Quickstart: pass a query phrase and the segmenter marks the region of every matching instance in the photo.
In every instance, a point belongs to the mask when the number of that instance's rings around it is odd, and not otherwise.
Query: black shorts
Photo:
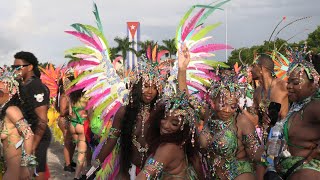
[[[44,172],[46,171],[47,155],[47,151],[51,141],[51,132],[49,128],[47,127],[45,132],[37,148],[35,153],[36,159],[36,160],[38,164],[36,168],[36,172],[39,173]]]

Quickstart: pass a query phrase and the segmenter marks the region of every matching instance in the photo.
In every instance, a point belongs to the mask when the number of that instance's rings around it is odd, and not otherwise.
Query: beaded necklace
[[[264,91],[262,87],[261,94],[261,102],[259,103],[259,107],[262,112],[267,112],[268,109],[271,101],[270,99],[271,97],[271,90],[272,84],[274,79],[273,78],[270,85],[269,85],[267,97],[264,97]]]
[[[144,138],[145,136],[144,132],[145,126],[145,124],[148,119],[150,115],[150,105],[144,105],[140,110],[138,117],[141,117],[142,122],[141,125],[141,137]],[[145,157],[147,152],[148,152],[149,148],[148,144],[145,144],[145,146],[142,146],[140,142],[137,141],[137,138],[135,134],[133,134],[132,144],[133,142],[133,144],[137,149],[141,156],[141,166],[143,166],[143,161]],[[134,128],[136,131],[137,127],[137,122]]]

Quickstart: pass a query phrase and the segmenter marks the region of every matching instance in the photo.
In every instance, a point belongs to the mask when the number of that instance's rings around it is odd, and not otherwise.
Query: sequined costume
[[[163,168],[163,163],[156,161],[152,156],[147,159],[143,172],[146,174],[147,179],[154,179],[161,180],[165,178],[166,177],[175,178],[173,179],[192,180],[197,180],[198,178],[196,173],[192,165],[188,163],[187,157],[185,161],[185,162],[187,166],[186,167],[183,171],[185,172],[185,176],[179,175],[175,175],[165,171]],[[148,172],[147,169],[150,170],[156,171],[156,176],[152,177]]]
[[[8,151],[21,149],[21,154],[20,167],[35,167],[37,164],[35,156],[31,154],[27,154],[24,144],[25,140],[31,139],[34,135],[27,121],[24,117],[20,118],[19,120],[13,121],[8,118],[8,109],[12,107],[18,107],[11,101],[15,101],[14,98],[18,99],[20,94],[19,89],[19,84],[16,80],[16,73],[15,69],[9,69],[5,67],[0,67],[0,82],[4,84],[0,91],[3,93],[3,88],[7,88],[9,96],[6,102],[2,103],[0,107],[0,134],[1,140],[5,148],[1,148],[2,154],[5,158],[1,158],[1,160],[9,160],[15,157],[8,157]],[[4,170],[3,165],[7,163],[1,161],[1,169]],[[13,145],[13,149],[9,148]],[[5,96],[1,96],[2,99]]]
[[[207,150],[208,150],[207,159],[211,173],[211,175],[218,179],[222,179],[219,176],[222,174],[225,178],[230,179],[234,179],[238,176],[245,173],[253,173],[254,170],[251,164],[248,160],[238,160],[236,156],[237,156],[238,144],[238,139],[234,126],[233,128],[234,120],[233,117],[230,121],[226,122],[221,120],[217,120],[209,119],[205,126],[205,130],[201,132],[206,135],[209,146]],[[259,146],[258,137],[255,132],[247,135],[243,135],[242,140],[245,148],[249,148],[252,153],[248,157],[253,157]],[[218,173],[222,172],[221,174]]]
[[[294,147],[301,152],[300,150],[305,149],[309,149],[311,154],[316,148],[320,148],[316,146],[313,148],[307,147],[301,146],[294,143],[290,140],[290,136],[289,132],[292,124],[295,119],[295,115],[300,116],[300,121],[304,120],[305,108],[313,101],[319,101],[320,97],[319,80],[320,76],[311,63],[305,60],[307,46],[305,45],[303,51],[293,50],[287,51],[288,56],[293,60],[290,64],[287,71],[288,78],[292,72],[297,71],[299,82],[295,85],[299,85],[301,90],[301,85],[305,80],[301,77],[305,71],[308,79],[313,81],[315,87],[317,88],[313,94],[307,97],[302,100],[293,102],[290,107],[289,111],[285,118],[275,124],[282,130],[283,137],[282,140],[281,152],[277,155],[279,161],[276,161],[273,156],[274,155],[268,154],[266,155],[263,160],[266,161],[269,169],[276,168],[278,173],[289,178],[292,173],[302,169],[306,169],[313,170],[320,172],[320,159],[312,159],[307,163],[301,163],[306,158],[308,158],[310,154],[304,157],[298,156],[292,156],[289,147]],[[292,169],[290,168],[294,168],[292,172],[288,174]],[[293,137],[298,135],[292,134]],[[295,93],[301,93],[300,91]],[[300,164],[301,165],[295,166],[300,163]],[[275,163],[276,167],[273,167]],[[295,153],[297,154],[297,150]]]
[[[295,164],[300,161],[304,159],[304,157],[295,156],[291,156],[289,157],[280,159],[280,163],[279,167],[281,175],[287,174],[285,173]],[[303,164],[294,170],[294,172],[295,172],[302,169],[309,169],[314,170],[318,172],[320,172],[320,160],[316,159],[312,159],[310,162]]]

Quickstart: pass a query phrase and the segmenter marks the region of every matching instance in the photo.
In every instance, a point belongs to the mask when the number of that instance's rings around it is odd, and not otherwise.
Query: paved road
[[[63,146],[60,144],[56,142],[51,142],[48,152],[48,165],[50,170],[50,174],[51,174],[50,180],[72,180],[74,177],[74,173],[67,172],[63,170],[64,165],[63,150]]]

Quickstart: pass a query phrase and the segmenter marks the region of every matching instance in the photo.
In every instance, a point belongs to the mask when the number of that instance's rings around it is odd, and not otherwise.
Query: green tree
[[[132,53],[137,54],[136,50],[133,48],[132,47],[135,43],[136,42],[131,42],[129,41],[129,37],[122,38],[118,37],[117,37],[113,40],[118,44],[115,50],[117,50],[118,51],[117,53],[121,52],[120,53],[120,54],[123,58],[124,62],[126,59],[128,51],[129,52],[134,52]],[[117,51],[114,51],[114,52],[115,53]]]
[[[169,52],[169,57],[172,58],[172,55],[175,55],[177,51],[176,45],[175,43],[175,39],[173,38],[174,39],[163,40],[162,43],[165,44],[159,47],[163,50],[168,50]]]
[[[121,56],[118,54],[119,50],[115,47],[111,47],[110,50],[110,58],[112,62],[116,57]]]
[[[307,42],[309,49],[310,49],[316,54],[320,53],[320,26],[318,26],[317,29],[308,35]]]
[[[281,53],[285,55],[285,49],[286,45],[287,45],[285,40],[279,38],[274,41],[264,41],[264,44],[262,45],[257,45],[247,48],[243,47],[243,48],[236,49],[231,52],[231,54],[228,59],[228,65],[232,66],[232,65],[236,63],[236,62],[241,63],[240,58],[244,64],[252,64],[256,55],[265,53],[270,52],[276,49],[277,50]],[[290,46],[292,45],[290,44],[289,44]]]
[[[137,54],[138,57],[140,57],[144,54],[146,54],[146,50],[149,45],[154,46],[155,44],[156,43],[152,40],[147,40],[145,41],[139,41],[138,44],[140,47],[140,49],[138,53]]]

